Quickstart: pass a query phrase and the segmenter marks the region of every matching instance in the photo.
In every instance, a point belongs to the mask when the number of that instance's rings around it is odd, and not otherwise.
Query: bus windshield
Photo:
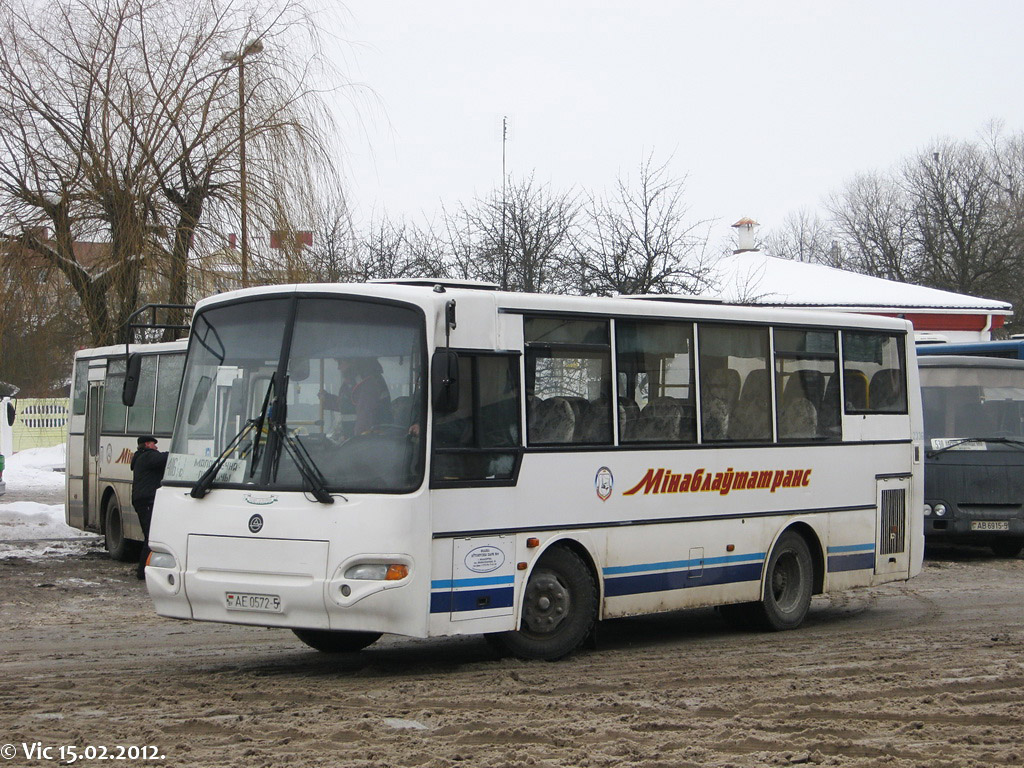
[[[194,322],[165,484],[178,485],[224,485],[273,490],[312,490],[319,500],[324,489],[333,492],[406,492],[419,487],[423,473],[422,443],[425,393],[423,361],[425,345],[423,313],[411,306],[341,297],[303,296],[252,300],[213,307],[198,314]]]
[[[922,367],[920,371],[925,435],[931,449],[948,448],[959,442],[990,439],[994,442],[1010,440],[1024,440],[1024,369],[973,367]],[[971,450],[973,446],[963,443],[963,450]]]

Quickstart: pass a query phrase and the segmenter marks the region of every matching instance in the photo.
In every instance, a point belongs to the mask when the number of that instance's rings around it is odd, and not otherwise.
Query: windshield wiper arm
[[[284,425],[272,420],[272,428],[277,434],[281,443],[287,451],[304,479],[310,485],[310,491],[316,500],[323,503],[332,505],[335,501],[327,489],[327,481],[306,448],[298,437],[291,434]]]
[[[968,443],[982,443],[989,442],[1009,444],[1024,449],[1024,440],[1010,437],[1000,436],[1002,437],[972,437],[959,439],[949,444],[937,449],[931,450],[926,452],[926,457],[931,458],[938,455]]]
[[[252,460],[249,472],[249,478],[253,477],[258,466],[261,453],[261,442],[263,429],[270,410],[271,396],[275,389],[276,371],[270,377],[261,410],[257,418],[253,420],[256,431],[253,445]]]
[[[199,499],[205,497],[218,473],[232,453],[241,443],[244,438],[256,425],[256,419],[250,419],[244,425],[240,431],[234,436],[225,449],[221,452],[213,463],[196,482],[190,492],[191,497]]]
[[[233,437],[227,446],[218,456],[214,462],[197,481],[190,492],[190,496],[194,498],[203,498],[209,491],[217,475],[230,456],[238,447],[249,432],[255,430],[256,434],[253,441],[250,477],[254,474],[259,461],[261,440],[263,427],[266,421],[270,403],[270,396],[274,388],[274,376],[272,375],[268,384],[268,388],[260,413],[256,418],[247,420],[240,431]]]

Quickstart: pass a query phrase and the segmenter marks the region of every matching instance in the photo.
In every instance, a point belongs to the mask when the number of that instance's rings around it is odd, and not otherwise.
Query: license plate
[[[971,521],[971,531],[1009,531],[1009,521]]]
[[[252,611],[281,613],[283,608],[279,595],[244,593],[231,592],[225,594],[225,602],[227,610]]]

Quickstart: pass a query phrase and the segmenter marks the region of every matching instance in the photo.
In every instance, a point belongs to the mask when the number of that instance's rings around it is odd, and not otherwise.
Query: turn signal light
[[[408,565],[402,564],[389,564],[386,573],[385,580],[401,580],[407,577],[409,573],[409,569]]]
[[[531,537],[526,540],[526,544],[527,548],[537,548],[540,544],[540,539],[535,537]]]

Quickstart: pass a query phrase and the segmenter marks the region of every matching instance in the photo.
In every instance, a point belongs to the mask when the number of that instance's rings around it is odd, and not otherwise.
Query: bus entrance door
[[[83,479],[82,498],[85,506],[84,513],[84,525],[85,529],[100,530],[101,516],[99,493],[100,436],[103,387],[100,383],[90,382],[87,399],[85,426],[85,449],[83,453]]]
[[[910,496],[911,482],[911,475],[877,477],[877,523],[875,573],[881,574],[909,572],[910,554],[908,540],[908,500]]]

